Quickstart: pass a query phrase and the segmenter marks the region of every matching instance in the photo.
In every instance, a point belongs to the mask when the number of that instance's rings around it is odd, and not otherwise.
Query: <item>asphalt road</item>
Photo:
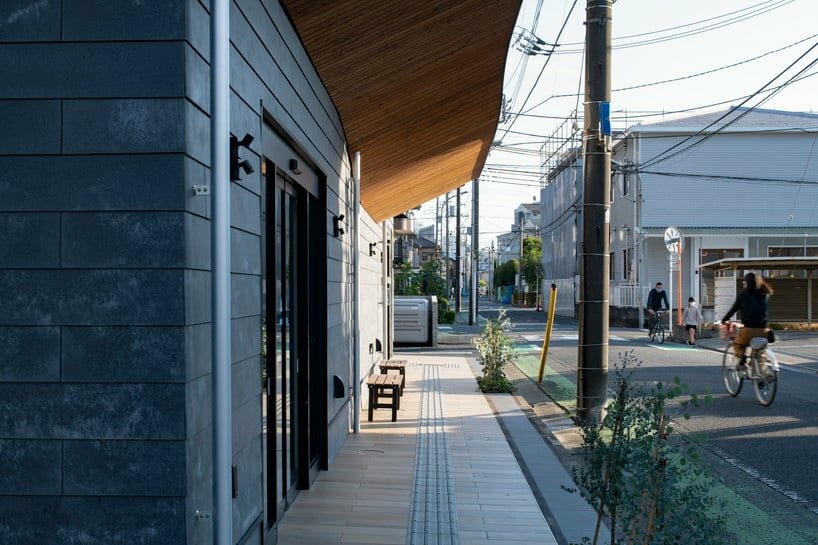
[[[610,333],[610,363],[614,363],[621,352],[632,351],[641,364],[635,378],[646,383],[673,381],[677,376],[699,395],[712,394],[713,403],[694,410],[691,419],[682,423],[689,432],[705,432],[710,465],[723,479],[755,504],[790,524],[818,528],[818,373],[818,335],[783,334],[774,346],[782,361],[791,363],[782,367],[777,396],[771,407],[762,407],[756,402],[751,382],[746,382],[739,396],[731,399],[725,392],[721,376],[721,353],[709,349],[669,343],[658,345],[649,343],[646,333],[638,330],[612,329]],[[575,382],[577,353],[577,326],[575,321],[556,319],[549,356],[549,365],[562,375]],[[506,309],[513,322],[518,342],[541,346],[546,314],[529,309]],[[496,316],[497,306],[482,302],[481,314],[485,317]],[[723,342],[715,339],[706,344],[720,349]]]

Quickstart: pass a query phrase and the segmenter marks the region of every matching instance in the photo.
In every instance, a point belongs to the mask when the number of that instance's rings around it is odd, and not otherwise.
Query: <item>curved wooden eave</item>
[[[508,45],[520,5],[520,0],[431,0],[411,2],[387,0],[282,0],[304,44],[341,117],[350,150],[362,152],[361,204],[376,221],[386,219],[479,177],[495,133],[501,105],[503,76]]]

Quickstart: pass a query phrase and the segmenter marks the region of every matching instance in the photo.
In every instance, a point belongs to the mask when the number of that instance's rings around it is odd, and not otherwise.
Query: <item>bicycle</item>
[[[736,397],[740,392],[745,379],[753,381],[756,399],[763,406],[770,406],[776,397],[780,366],[774,353],[768,345],[768,340],[762,336],[751,339],[750,346],[750,353],[744,366],[740,366],[740,358],[735,353],[733,343],[738,329],[743,326],[739,323],[731,320],[727,325],[721,324],[720,331],[720,337],[728,342],[723,354],[722,369],[723,380],[727,393],[732,397]]]
[[[663,344],[665,339],[665,332],[662,321],[663,313],[662,311],[656,311],[653,317],[653,320],[648,331],[649,337],[651,343],[658,339],[660,344]]]

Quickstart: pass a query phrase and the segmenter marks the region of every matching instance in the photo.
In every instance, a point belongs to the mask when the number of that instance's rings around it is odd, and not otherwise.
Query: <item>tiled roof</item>
[[[734,128],[749,127],[758,128],[762,127],[777,128],[807,128],[818,129],[818,113],[797,112],[767,109],[752,109],[751,111],[729,126]],[[631,132],[637,132],[641,129],[677,128],[685,127],[701,129],[721,118],[724,114],[733,110],[731,114],[718,122],[715,128],[741,115],[751,109],[744,107],[733,109],[729,108],[724,110],[664,121],[631,127]]]

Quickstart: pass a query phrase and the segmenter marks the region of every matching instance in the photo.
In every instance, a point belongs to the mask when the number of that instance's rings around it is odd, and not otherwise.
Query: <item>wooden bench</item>
[[[408,361],[406,360],[388,360],[379,364],[381,374],[387,374],[391,370],[397,370],[399,374],[402,378],[402,382],[400,390],[400,395],[403,396],[405,385],[405,374]]]
[[[370,376],[367,380],[367,384],[369,391],[368,420],[372,422],[374,410],[380,408],[392,408],[392,422],[397,421],[397,412],[400,407],[400,393],[403,382],[403,376],[392,374],[376,374]],[[386,395],[391,396],[391,403],[381,403],[379,398]],[[386,394],[386,390],[391,390],[390,394]]]

